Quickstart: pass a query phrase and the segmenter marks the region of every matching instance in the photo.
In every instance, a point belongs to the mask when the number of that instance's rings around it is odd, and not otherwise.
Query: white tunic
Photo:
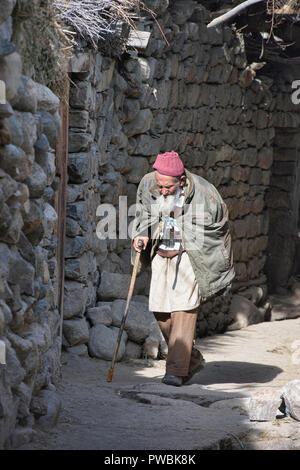
[[[173,285],[176,274],[176,265],[178,256],[171,258],[164,258],[156,254],[152,261],[152,273],[149,297],[149,310],[155,312],[161,312],[186,311],[191,310],[199,306],[201,301],[200,291],[187,253],[183,252],[180,261],[175,288],[173,290]]]

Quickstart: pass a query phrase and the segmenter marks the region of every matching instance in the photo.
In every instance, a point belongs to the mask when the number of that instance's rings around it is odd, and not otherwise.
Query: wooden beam
[[[68,152],[68,139],[69,117],[69,80],[67,80],[64,102],[61,102],[60,108],[61,124],[60,135],[56,147],[56,156],[57,174],[59,177],[59,185],[55,200],[56,200],[55,207],[58,215],[57,234],[57,254],[58,276],[58,294],[57,303],[60,315],[60,324],[59,335],[62,343],[63,318],[64,306],[64,288],[65,266],[65,242],[66,220],[66,208],[67,180],[68,176],[67,172]]]
[[[247,8],[257,3],[259,3],[263,1],[264,0],[248,0],[238,5],[234,8],[222,15],[216,18],[210,22],[207,26],[207,28],[215,27],[225,22],[230,20]]]

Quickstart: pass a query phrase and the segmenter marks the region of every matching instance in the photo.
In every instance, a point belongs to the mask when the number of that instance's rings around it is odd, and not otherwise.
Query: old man
[[[166,363],[166,372],[162,382],[168,385],[181,386],[203,367],[204,359],[201,353],[195,346],[195,337],[197,317],[201,303],[208,298],[229,288],[234,277],[231,243],[228,220],[228,210],[220,195],[214,186],[203,178],[186,170],[177,152],[171,151],[157,156],[153,167],[154,171],[144,176],[139,185],[137,193],[137,207],[133,232],[133,248],[137,251],[141,250],[138,245],[140,239],[143,243],[141,258],[142,266],[151,264],[151,280],[149,298],[149,310],[153,312],[168,346],[168,353]]]

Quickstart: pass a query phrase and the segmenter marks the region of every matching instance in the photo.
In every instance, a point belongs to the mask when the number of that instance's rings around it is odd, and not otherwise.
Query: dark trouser
[[[168,354],[166,364],[166,375],[186,376],[200,364],[202,360],[202,356],[200,352],[194,348],[194,341],[196,329],[196,324],[199,307],[189,311],[177,311],[169,313],[153,312],[168,346]]]

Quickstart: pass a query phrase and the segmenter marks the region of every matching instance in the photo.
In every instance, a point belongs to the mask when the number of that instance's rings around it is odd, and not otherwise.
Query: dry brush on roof
[[[143,3],[137,0],[54,0],[53,5],[55,9],[55,17],[60,23],[68,26],[67,34],[77,33],[78,36],[84,39],[95,47],[97,47],[98,41],[106,39],[108,35],[114,34],[116,30],[116,24],[120,23],[127,23],[129,26],[134,27],[134,21],[140,14],[142,10],[147,10]]]
[[[136,29],[135,21],[141,18],[142,14],[149,14],[156,22],[155,14],[141,0],[53,0],[55,16],[58,22],[62,27],[69,40],[77,49],[81,49],[87,46],[92,47],[109,56],[119,57],[126,50],[130,29]]]
[[[274,9],[277,13],[286,14],[299,14],[300,12],[300,0],[288,0],[290,1],[282,0],[269,0],[272,8],[272,3],[274,3]]]
[[[82,47],[82,41],[85,46],[91,46],[106,52],[112,49],[117,53],[121,53],[128,37],[123,37],[122,32],[118,26],[124,24],[134,28],[134,22],[140,15],[142,11],[152,14],[141,1],[135,0],[18,0],[13,14],[14,24],[14,35],[13,39],[21,52],[23,60],[23,72],[35,80],[46,85],[62,99],[68,78],[66,64],[74,49]]]

